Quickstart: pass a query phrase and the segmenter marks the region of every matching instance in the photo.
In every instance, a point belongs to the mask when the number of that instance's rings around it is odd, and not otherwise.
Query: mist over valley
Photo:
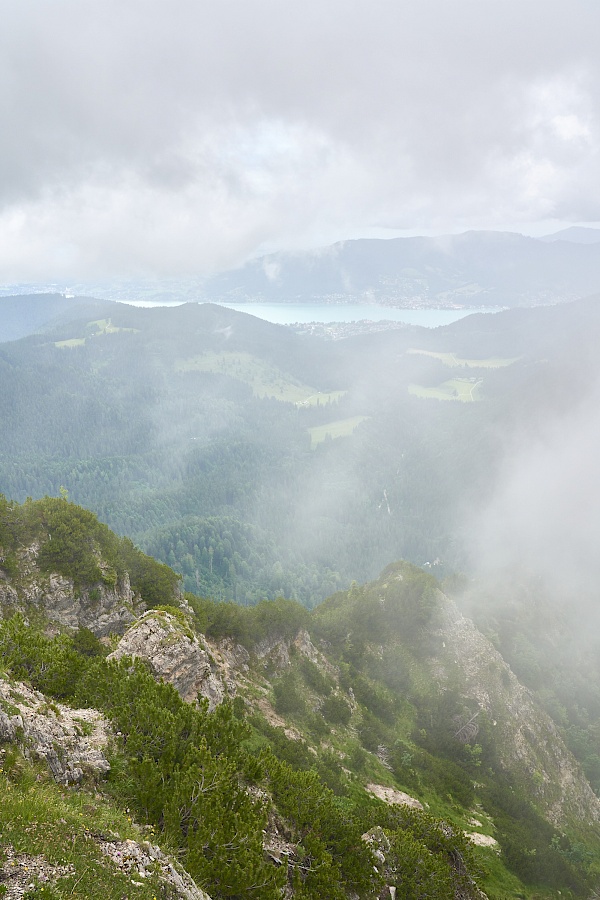
[[[22,2],[2,7],[0,187],[0,896],[12,900],[593,900],[600,897],[600,94],[600,6],[583,0],[366,2],[362,0],[139,3]]]
[[[72,635],[75,624],[104,641],[123,633],[121,654],[145,657],[152,673],[171,682],[188,702],[197,690],[218,708],[235,694],[253,730],[281,761],[311,767],[293,746],[315,748],[320,789],[348,797],[350,776],[381,797],[430,806],[460,829],[480,828],[471,835],[483,865],[498,857],[500,867],[481,879],[488,897],[539,896],[558,887],[583,897],[594,882],[600,779],[596,741],[600,720],[597,614],[598,501],[596,479],[599,297],[555,305],[470,315],[440,328],[359,325],[335,336],[285,327],[212,303],[144,308],[106,300],[36,295],[1,299],[13,325],[31,333],[0,345],[1,488],[3,495],[1,600],[6,622],[0,635],[13,675],[29,671],[38,689],[55,691],[24,630],[17,639],[12,616],[43,617]],[[435,875],[441,896],[476,896],[454,864]],[[293,839],[288,851],[301,858],[296,829],[270,768],[272,800]],[[219,897],[213,868],[188,856],[186,867]],[[349,871],[333,818],[329,849],[339,859],[339,886]],[[386,843],[382,878],[393,885],[395,876]],[[99,705],[72,685],[59,696]],[[342,781],[327,747],[332,744],[345,761]],[[241,875],[236,854],[227,864],[231,886]],[[408,822],[387,825],[408,841]],[[406,863],[400,883],[421,870]],[[524,796],[521,807],[507,800],[517,789]],[[362,799],[354,813],[367,829],[364,810]],[[156,559],[145,562],[134,544]]]
[[[18,501],[67,489],[72,500],[93,509],[109,524],[182,572],[187,589],[219,590],[221,598],[245,600],[282,593],[312,605],[335,587],[375,577],[389,561],[403,557],[419,565],[434,565],[440,575],[474,569],[468,553],[482,525],[469,529],[469,519],[483,516],[512,463],[510,453],[524,456],[549,428],[557,431],[568,411],[586,404],[594,389],[595,301],[469,317],[437,330],[405,326],[333,341],[274,325],[216,305],[189,304],[173,308],[140,309],[106,301],[71,301],[52,327],[37,335],[3,345],[3,490]],[[247,573],[254,540],[261,542],[264,570],[250,595]],[[237,536],[227,547],[217,536],[225,518]],[[38,307],[40,298],[22,298],[22,309]],[[487,542],[504,548],[507,539]],[[535,501],[527,505],[535,518]]]

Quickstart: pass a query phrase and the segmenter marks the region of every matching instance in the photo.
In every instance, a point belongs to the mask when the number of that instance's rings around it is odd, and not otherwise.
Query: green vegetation
[[[466,379],[456,378],[444,382],[435,387],[427,387],[416,384],[409,384],[408,390],[411,395],[424,399],[453,400],[458,400],[462,402],[473,402],[479,399],[479,389],[483,381],[474,378]]]
[[[445,365],[452,368],[457,367],[484,369],[494,369],[506,367],[518,361],[518,357],[510,358],[493,357],[480,359],[464,359],[451,352],[441,352],[410,348],[407,352],[413,354],[419,354],[440,360]]]
[[[43,573],[57,573],[73,580],[76,589],[102,584],[113,588],[128,574],[133,591],[140,595],[149,607],[173,601],[178,591],[179,577],[167,566],[145,555],[127,538],[119,538],[92,513],[62,498],[46,498],[36,501],[29,500],[21,506],[0,495],[0,546],[3,551],[0,566],[10,575],[18,574],[16,551],[25,544],[38,542],[37,564]]]
[[[290,641],[297,627],[307,628],[315,643],[327,647],[328,658],[337,665],[338,681],[297,651],[290,654],[291,667],[282,671],[261,667],[271,683],[274,710],[318,748],[315,756],[304,743],[290,740],[255,713],[249,720],[260,738],[257,747],[269,746],[281,762],[301,771],[313,770],[337,798],[356,797],[352,781],[340,776],[339,766],[322,744],[332,748],[356,779],[392,785],[418,796],[447,821],[468,831],[474,811],[500,845],[502,866],[492,850],[476,850],[478,858],[491,862],[482,883],[491,898],[550,896],[559,888],[565,895],[583,896],[598,873],[599,836],[590,830],[581,835],[575,820],[568,836],[552,827],[536,807],[535,784],[509,773],[501,761],[497,733],[482,712],[455,689],[439,690],[431,679],[429,659],[442,649],[433,636],[439,611],[439,591],[434,577],[408,564],[389,566],[376,583],[338,593],[308,614],[297,605],[282,601],[248,609],[189,598],[196,611],[198,627],[215,637],[238,639],[253,653],[257,647],[283,639]],[[469,722],[477,712],[476,738],[466,744],[456,739],[456,722]]]
[[[351,418],[329,422],[329,423],[313,427],[308,429],[311,439],[311,446],[314,447],[328,439],[334,439],[351,435],[361,422],[367,420],[368,416],[356,416]]]
[[[19,859],[26,855],[25,863],[31,864],[31,858],[43,857],[47,870],[36,876],[36,865],[32,866],[28,880],[35,886],[27,892],[26,897],[53,900],[73,897],[82,900],[120,900],[125,896],[134,896],[143,900],[153,900],[164,895],[164,885],[154,872],[148,871],[144,880],[109,862],[102,850],[97,836],[103,835],[117,841],[133,840],[141,842],[154,835],[142,832],[132,825],[130,816],[114,801],[82,791],[65,790],[54,783],[45,765],[28,761],[12,747],[1,750],[0,785],[2,800],[0,807],[0,865],[5,861],[8,848]],[[58,867],[66,867],[64,872],[55,882],[52,876]]]
[[[86,340],[85,338],[73,338],[55,342],[54,346],[58,348],[71,348],[84,345]]]
[[[253,607],[245,608],[233,603],[219,603],[188,594],[187,599],[195,614],[198,630],[216,641],[227,636],[248,649],[253,649],[265,639],[290,640],[295,637],[299,629],[308,627],[309,615],[305,608],[297,603],[282,598],[272,601],[262,601]]]
[[[462,876],[454,863],[457,852],[467,864],[472,856],[466,841],[429,815],[390,810],[363,795],[354,799],[340,781],[342,797],[324,785],[317,769],[302,764],[298,768],[279,758],[280,742],[256,752],[250,749],[251,727],[226,703],[208,714],[206,706],[187,706],[170,686],[156,683],[143,665],[107,663],[103,658],[80,654],[69,637],[47,638],[16,616],[0,626],[0,647],[12,676],[23,678],[57,698],[101,709],[111,720],[120,737],[113,751],[111,773],[106,786],[113,798],[135,812],[137,820],[156,829],[157,838],[177,848],[188,872],[216,898],[254,896],[266,900],[278,898],[287,871],[264,860],[262,837],[268,809],[245,788],[254,784],[271,797],[272,812],[293,841],[294,851],[288,858],[289,874],[296,898],[370,896],[384,884],[369,844],[360,837],[369,829],[379,828],[392,849],[390,877],[399,887],[409,883],[429,886],[419,897],[442,898]],[[55,811],[43,845],[61,865],[67,856],[61,835],[54,852],[49,845],[57,820],[68,834],[73,827],[73,815],[59,817]],[[85,848],[85,834],[74,841],[70,859],[83,866],[76,840]],[[17,839],[35,843],[38,820],[35,828]],[[17,815],[13,827],[20,833],[21,819]]]
[[[86,330],[94,336],[105,334],[113,334],[121,332],[138,333],[139,329],[133,328],[120,327],[113,324],[111,317],[89,322]]]
[[[64,484],[71,498],[183,576],[185,590],[247,604],[282,594],[312,606],[352,580],[366,581],[399,555],[420,564],[439,559],[442,574],[463,564],[454,534],[458,510],[487,488],[499,454],[496,430],[485,428],[502,407],[507,390],[517,392],[522,365],[486,370],[486,403],[424,404],[408,393],[409,383],[438,388],[447,371],[438,358],[404,352],[415,341],[413,332],[365,336],[347,341],[323,342],[220,308],[191,304],[171,309],[141,310],[121,304],[96,304],[50,332],[1,346],[0,491],[16,501],[55,495]],[[453,346],[464,360],[474,356],[456,337]],[[66,353],[53,343],[81,340]],[[353,433],[351,441],[324,438]],[[430,350],[438,351],[432,332]]]
[[[207,352],[200,356],[178,361],[175,369],[180,372],[203,372],[224,375],[240,380],[251,387],[255,396],[261,398],[271,398],[283,402],[295,404],[300,407],[327,405],[344,397],[344,391],[321,392],[300,382],[274,367],[248,353],[223,352]]]
[[[102,790],[146,828],[154,828],[158,840],[178,853],[187,870],[216,899],[243,895],[275,900],[287,877],[298,898],[373,896],[385,882],[406,890],[406,897],[446,898],[472,872],[491,898],[550,896],[552,891],[584,898],[598,878],[600,839],[593,828],[556,830],[545,818],[536,793],[536,778],[524,778],[505,765],[502,745],[490,718],[450,680],[443,688],[431,674],[439,668],[443,646],[436,629],[441,615],[439,584],[433,576],[407,563],[389,565],[376,582],[335,594],[313,611],[283,598],[246,607],[188,595],[192,617],[173,605],[177,577],[101,525],[93,515],[60,497],[17,505],[0,499],[0,540],[3,572],[19,585],[22,547],[39,542],[38,560],[45,572],[62,571],[82,586],[122,579],[130,562],[132,577],[158,609],[173,613],[189,637],[194,629],[213,641],[229,640],[246,648],[248,664],[236,698],[209,713],[205,702],[187,706],[171,686],[156,682],[145,662],[108,662],[104,645],[87,629],[52,636],[16,615],[0,624],[0,654],[5,672],[34,686],[52,700],[100,709],[112,723],[118,738],[111,750],[111,772]],[[427,812],[387,806],[365,790],[371,784],[407,791],[429,807]],[[262,836],[274,825],[285,838],[287,867],[265,859]],[[496,840],[502,852],[471,846],[463,836],[474,816]],[[46,852],[60,864],[87,865],[77,844],[68,858],[61,821],[55,848]],[[16,796],[24,793],[31,768],[14,757],[10,775]],[[31,802],[46,802],[36,790],[63,794],[45,778],[32,794]],[[287,732],[268,723],[268,703],[286,724]],[[456,739],[463,725],[478,719],[470,739]],[[48,824],[48,841],[53,834],[52,813],[40,810],[35,815]],[[384,848],[385,871],[374,857],[377,848]],[[37,830],[26,837],[35,845]],[[89,845],[90,860],[99,848]]]
[[[113,325],[111,319],[107,318],[89,322],[85,327],[87,337],[74,337],[54,342],[54,346],[58,348],[71,348],[84,346],[89,338],[109,334],[115,334],[122,332],[137,333],[139,329],[133,328],[123,328]]]
[[[152,555],[164,560],[183,574],[183,588],[193,593],[218,599],[231,599],[241,604],[252,605],[265,598],[284,596],[303,597],[305,604],[311,608],[325,594],[337,589],[340,581],[338,574],[312,565],[305,565],[299,554],[292,551],[282,553],[269,533],[255,525],[241,523],[233,517],[204,517],[188,516],[172,527],[153,530],[146,535],[145,548]]]
[[[223,311],[192,309],[144,311],[123,308],[86,314],[48,334],[1,346],[0,489],[24,505],[0,500],[0,563],[2,576],[24,587],[20,552],[37,542],[43,573],[60,572],[91,598],[131,573],[134,587],[151,606],[176,605],[179,571],[186,591],[243,605],[194,598],[198,626],[215,639],[228,637],[245,645],[261,678],[251,689],[305,739],[284,745],[281,730],[269,729],[249,692],[233,717],[251,726],[243,742],[249,757],[266,748],[295,771],[314,771],[337,805],[349,802],[364,810],[363,784],[368,780],[412,792],[455,828],[467,828],[469,816],[480,820],[501,846],[500,858],[485,849],[474,851],[489,864],[488,895],[579,893],[596,877],[596,835],[574,827],[565,835],[547,828],[537,790],[544,776],[535,767],[528,780],[504,770],[490,723],[480,713],[478,738],[464,745],[454,739],[451,724],[477,712],[452,680],[442,697],[432,683],[432,660],[436,658],[436,587],[420,570],[390,571],[375,587],[339,589],[374,577],[392,558],[403,556],[443,576],[465,564],[455,537],[460,511],[489,496],[506,445],[542,432],[547,418],[568,409],[593,380],[597,350],[593,329],[572,319],[578,337],[576,373],[571,371],[558,326],[537,330],[517,327],[495,330],[491,322],[453,327],[452,339],[433,333],[417,338],[426,352],[408,353],[414,332],[364,336],[326,344],[278,331]],[[596,790],[600,792],[598,654],[592,627],[586,643],[537,586],[523,586],[515,574],[515,584],[495,585],[493,602],[482,604],[477,622],[553,719]],[[102,661],[104,648],[84,632],[43,649],[41,670],[23,662],[21,672],[67,697],[68,679],[53,673],[53,658],[69,652],[74,675]],[[289,643],[297,626],[308,629],[316,646],[325,648],[332,668],[320,667],[293,648],[284,673],[269,659],[257,663],[258,651],[276,637]],[[84,509],[43,495],[58,494],[61,486],[130,540],[111,535]],[[313,440],[332,431],[336,427],[360,420],[351,441]],[[486,402],[421,403],[420,395]],[[209,368],[186,368],[186,360],[211,360]],[[585,600],[566,593],[560,604],[568,608]],[[314,613],[277,598],[294,596]],[[150,562],[132,541],[167,564]],[[343,385],[348,391],[327,393],[331,385]],[[477,376],[445,381],[448,374]],[[260,788],[272,791],[265,773]]]

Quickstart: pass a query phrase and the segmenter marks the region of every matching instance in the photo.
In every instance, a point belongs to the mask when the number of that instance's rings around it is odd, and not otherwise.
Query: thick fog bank
[[[579,620],[583,629],[600,618],[600,599],[597,594],[600,583],[600,414],[600,379],[596,376],[585,395],[578,397],[575,382],[572,406],[548,417],[545,422],[522,428],[510,443],[489,501],[466,517],[462,531],[476,583],[486,585],[492,595],[502,591],[501,584],[514,579],[534,579],[547,595]]]

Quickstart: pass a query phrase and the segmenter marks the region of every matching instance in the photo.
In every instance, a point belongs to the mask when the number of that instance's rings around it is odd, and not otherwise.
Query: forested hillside
[[[139,309],[98,301],[74,306],[51,331],[0,345],[0,425],[3,437],[0,459],[0,489],[16,501],[67,490],[71,498],[96,511],[109,525],[182,573],[185,589],[246,603],[283,593],[311,606],[337,587],[375,576],[391,559],[403,557],[441,573],[468,568],[464,537],[465,513],[486,504],[507,450],[590,389],[599,321],[594,300],[572,305],[471,317],[439,330],[409,328],[332,342],[302,335],[217,306],[192,304],[170,309]]]

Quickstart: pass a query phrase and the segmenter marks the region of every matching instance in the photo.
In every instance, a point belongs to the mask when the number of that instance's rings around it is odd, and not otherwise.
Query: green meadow
[[[105,334],[111,334],[121,332],[128,332],[137,333],[140,329],[118,327],[113,325],[111,319],[102,319],[88,323],[87,328],[88,336],[99,336]],[[70,348],[86,344],[86,337],[78,337],[55,342],[53,345],[59,348]]]
[[[493,357],[482,359],[468,359],[462,358],[451,352],[440,352],[411,348],[407,352],[413,354],[419,354],[440,360],[445,365],[452,367],[481,368],[492,369],[505,367],[510,365],[517,361],[518,357],[510,358]]]
[[[434,387],[426,387],[415,384],[409,384],[408,389],[409,393],[417,397],[425,399],[452,400],[458,400],[462,402],[473,402],[480,399],[480,387],[483,380],[454,378]]]
[[[71,348],[77,346],[81,346],[85,344],[86,338],[73,338],[56,342],[55,342],[54,346],[58,348]]]
[[[224,352],[209,352],[176,363],[176,369],[181,372],[196,371],[226,375],[242,381],[250,386],[255,396],[262,398],[271,398],[295,404],[299,407],[323,405],[336,401],[344,395],[344,391],[321,392],[295,379],[290,375],[245,352]]]
[[[349,418],[338,420],[322,425],[309,428],[308,430],[311,437],[311,445],[313,448],[324,441],[328,437],[332,439],[351,435],[359,424],[370,417],[360,415]]]

